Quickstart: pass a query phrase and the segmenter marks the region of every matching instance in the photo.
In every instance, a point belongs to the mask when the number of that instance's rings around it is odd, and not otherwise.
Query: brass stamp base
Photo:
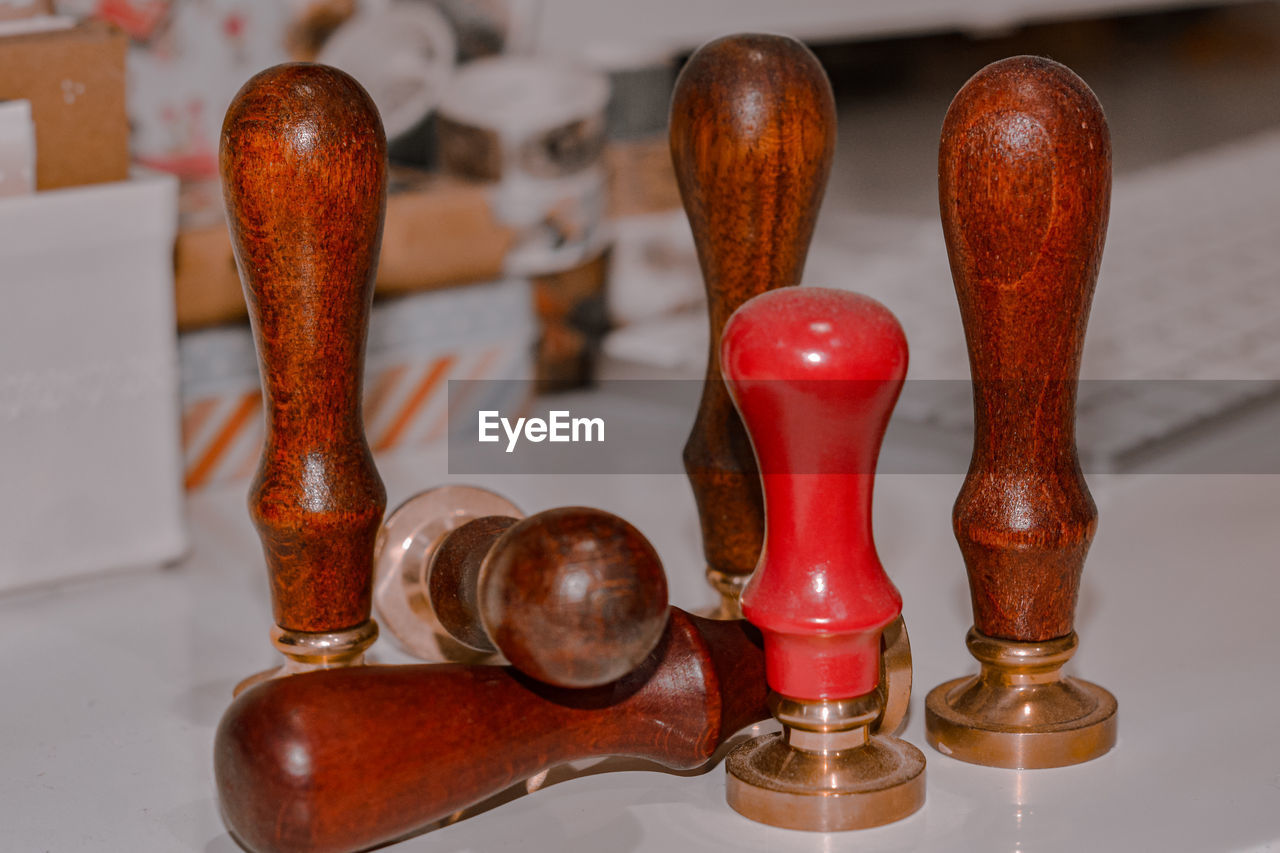
[[[720,596],[720,603],[704,615],[721,620],[743,619],[740,603],[741,594],[752,574],[734,574],[723,572],[708,566],[706,570],[707,581]]]
[[[1077,643],[1076,634],[1042,643],[1022,643],[989,638],[970,630],[966,643],[983,666],[979,675],[956,679],[934,688],[926,698],[926,734],[929,744],[945,755],[974,764],[1015,769],[1049,768],[1082,763],[1103,755],[1114,746],[1117,734],[1117,701],[1111,693],[1093,683],[1064,676],[1060,668],[1074,653]]]
[[[735,749],[727,758],[727,801],[734,810],[757,822],[785,828],[814,831],[841,831],[879,826],[905,818],[922,807],[925,799],[925,757],[918,748],[893,736],[872,736],[866,745],[850,750],[825,754],[808,752],[789,746],[781,732],[753,739]]]
[[[925,756],[917,747],[890,735],[870,735],[869,728],[879,714],[878,697],[873,695],[843,702],[803,702],[775,696],[772,701],[775,714],[784,724],[784,732],[752,739],[733,750],[726,760],[727,778],[726,797],[730,807],[752,820],[783,828],[824,832],[870,828],[903,819],[921,808],[925,799]]]
[[[432,611],[427,594],[427,571],[432,555],[446,534],[477,518],[494,515],[524,518],[523,513],[512,503],[500,495],[482,488],[462,485],[448,485],[433,488],[410,497],[388,516],[379,532],[374,555],[374,606],[378,616],[402,649],[421,660],[472,663],[492,663],[495,656],[463,646],[447,634]]]
[[[280,666],[259,672],[240,681],[233,690],[233,696],[237,696],[245,690],[262,682],[281,677],[317,670],[360,665],[364,663],[364,653],[378,637],[378,624],[373,620],[368,620],[353,628],[343,631],[314,633],[286,630],[274,625],[271,633],[273,644],[285,657],[285,663]]]
[[[882,633],[880,679],[877,689],[882,713],[872,727],[873,734],[896,735],[904,728],[911,698],[913,670],[910,642],[903,618],[900,614]]]

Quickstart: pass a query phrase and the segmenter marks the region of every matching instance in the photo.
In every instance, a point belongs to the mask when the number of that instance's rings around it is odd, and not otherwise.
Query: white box
[[[173,289],[173,249],[177,219],[177,183],[172,177],[146,175],[123,182],[64,189],[0,201],[0,441],[0,591],[115,569],[171,561],[185,551]]]
[[[35,191],[35,129],[31,114],[30,101],[19,99],[15,100],[0,101],[0,197],[28,195]]]

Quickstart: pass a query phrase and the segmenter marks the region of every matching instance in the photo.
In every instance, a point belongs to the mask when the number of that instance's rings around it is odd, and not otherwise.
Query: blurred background
[[[1028,52],[1065,62],[1094,88],[1111,121],[1116,177],[1111,230],[1086,358],[1087,378],[1242,382],[1178,387],[1177,399],[1126,405],[1141,415],[1125,434],[1082,394],[1082,436],[1098,435],[1097,465],[1118,469],[1154,438],[1184,433],[1271,396],[1280,363],[1280,230],[1280,4],[1128,0],[897,0],[893,2],[657,0],[629,4],[583,0],[74,0],[0,2],[0,249],[6,274],[0,324],[0,465],[0,590],[115,568],[175,560],[186,548],[183,496],[205,488],[245,488],[258,460],[263,427],[255,358],[217,186],[217,145],[222,116],[238,88],[256,71],[285,60],[316,60],[345,68],[369,90],[382,114],[394,167],[365,382],[368,439],[378,455],[442,444],[449,429],[448,380],[511,379],[509,394],[562,393],[615,377],[700,378],[707,344],[702,284],[667,153],[666,110],[680,64],[704,40],[738,31],[785,32],[807,41],[830,74],[840,111],[838,151],[805,282],[868,291],[900,313],[913,345],[912,379],[963,379],[968,371],[936,213],[937,135],[950,98],[985,63]],[[962,434],[968,390],[958,400],[904,401],[903,416]],[[83,536],[58,535],[73,515]],[[529,405],[524,398],[496,401],[504,410]]]

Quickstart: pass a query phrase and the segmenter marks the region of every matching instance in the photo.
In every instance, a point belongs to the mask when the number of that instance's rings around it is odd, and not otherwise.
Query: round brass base
[[[1110,692],[1092,683],[1062,675],[1061,667],[1077,648],[1075,634],[1042,643],[1021,643],[985,637],[971,630],[967,645],[983,666],[980,674],[947,682],[931,690],[926,699],[926,736],[929,744],[945,755],[970,763],[1013,769],[1033,769],[1057,767],[1087,762],[1106,753],[1114,746],[1117,734],[1117,701]]]
[[[753,739],[736,748],[727,758],[727,801],[735,811],[758,822],[789,829],[825,832],[870,828],[903,819],[920,809],[925,800],[925,758],[919,749],[903,740],[887,735],[874,735],[863,745],[835,752],[813,752],[789,746],[781,732]]]
[[[421,660],[472,663],[493,662],[493,654],[474,650],[454,640],[440,625],[427,599],[427,571],[432,555],[447,533],[477,518],[494,515],[523,518],[523,512],[502,496],[483,488],[460,485],[448,485],[433,488],[410,497],[387,516],[379,532],[374,555],[374,606],[379,617],[402,649]]]
[[[752,574],[727,573],[708,566],[706,570],[707,581],[720,596],[720,603],[704,614],[710,618],[721,620],[743,619],[740,603],[741,594]]]
[[[881,709],[880,716],[872,726],[872,733],[897,734],[904,728],[911,698],[913,670],[910,642],[903,617],[899,615],[882,633],[880,679],[877,688]]]
[[[1064,679],[1076,696],[1088,696],[1092,710],[1080,717],[1035,725],[1013,726],[957,709],[953,702],[961,702],[978,687],[979,677],[973,676],[953,680],[934,688],[926,697],[926,737],[929,744],[945,755],[970,763],[1013,769],[1041,769],[1078,764],[1100,757],[1114,746],[1117,733],[1117,701],[1108,691],[1092,683],[1075,679]],[[1026,709],[1028,702],[1012,689],[1006,698],[992,697],[996,705]]]
[[[378,622],[370,619],[350,629],[332,632],[306,632],[287,630],[274,625],[271,631],[272,642],[285,657],[284,665],[256,673],[240,681],[233,690],[233,696],[239,696],[244,690],[272,679],[316,670],[363,665],[365,652],[379,636]]]

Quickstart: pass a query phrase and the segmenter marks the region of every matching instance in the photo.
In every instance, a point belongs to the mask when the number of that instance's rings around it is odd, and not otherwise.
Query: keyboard
[[[1125,471],[1167,442],[1213,425],[1216,420],[1280,398],[1280,132],[1259,135],[1172,161],[1114,181],[1108,236],[1085,343],[1077,416],[1078,442],[1087,471]],[[803,283],[859,290],[882,301],[899,316],[911,345],[911,367],[896,417],[948,433],[968,435],[972,428],[972,403],[966,347],[938,218],[886,217],[841,211],[829,202],[821,217]],[[621,330],[622,338],[606,342],[606,353],[635,361],[659,356],[666,368],[678,363],[701,370],[706,344],[705,320],[697,312]]]

